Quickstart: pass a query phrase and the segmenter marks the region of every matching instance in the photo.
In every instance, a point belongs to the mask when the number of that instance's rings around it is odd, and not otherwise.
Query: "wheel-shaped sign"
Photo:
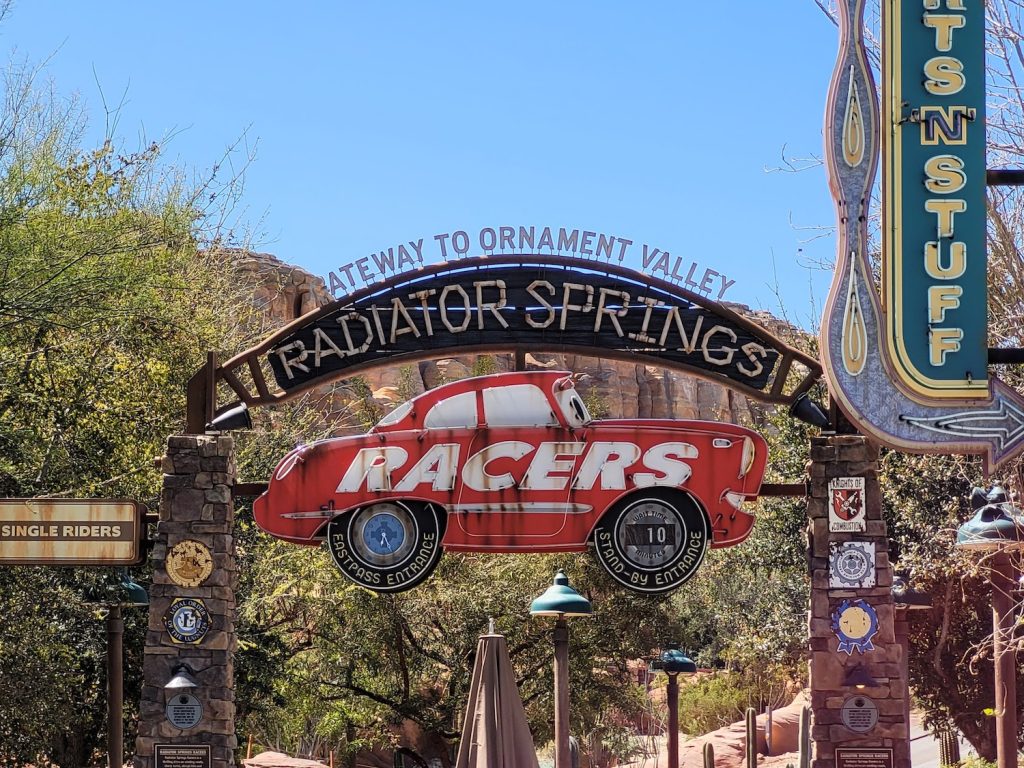
[[[403,591],[417,585],[431,574],[441,555],[440,537],[443,528],[437,505],[405,502],[379,502],[333,518],[327,528],[328,547],[334,561],[347,577],[358,584],[379,592],[394,592]]]
[[[595,527],[594,542],[598,560],[615,580],[633,590],[648,593],[660,593],[674,589],[691,577],[703,561],[710,539],[710,533],[706,516],[690,496],[683,493],[664,491],[652,491],[631,498],[611,509]]]

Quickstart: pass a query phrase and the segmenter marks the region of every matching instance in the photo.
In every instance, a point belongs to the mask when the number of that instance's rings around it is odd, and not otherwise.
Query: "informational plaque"
[[[877,723],[879,715],[877,706],[873,700],[864,695],[857,695],[846,700],[841,711],[841,717],[844,725],[850,730],[856,733],[865,733],[873,729]]]
[[[155,768],[211,768],[211,747],[207,745],[176,745],[156,744],[155,749]]]
[[[893,750],[886,748],[836,748],[836,768],[893,768]]]
[[[132,565],[140,562],[143,555],[142,547],[144,506],[134,501],[115,499],[8,499],[0,499],[0,565],[34,565],[53,566],[76,565]]]
[[[174,695],[167,704],[165,710],[167,718],[175,727],[183,730],[190,729],[196,726],[202,718],[203,710],[201,703],[197,698],[189,694]]]

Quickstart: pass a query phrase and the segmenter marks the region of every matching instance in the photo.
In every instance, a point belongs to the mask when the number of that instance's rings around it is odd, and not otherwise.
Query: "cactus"
[[[799,768],[809,768],[810,762],[810,707],[804,706],[801,711],[799,725],[799,738],[798,742],[799,754]]]
[[[939,728],[937,734],[939,742],[939,753],[940,757],[939,762],[940,766],[955,766],[959,765],[961,759],[960,755],[959,742],[955,731],[948,723]]]
[[[748,707],[746,711],[746,764],[747,768],[756,768],[757,760],[756,721],[756,712],[752,707]]]
[[[709,742],[704,744],[703,751],[703,768],[715,768],[715,764],[714,749],[712,744]]]

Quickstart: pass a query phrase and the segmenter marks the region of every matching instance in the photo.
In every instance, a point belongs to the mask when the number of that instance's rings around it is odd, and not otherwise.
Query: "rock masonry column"
[[[236,647],[235,624],[235,593],[237,574],[234,550],[232,489],[235,479],[233,440],[227,436],[170,436],[166,456],[162,458],[163,484],[156,537],[152,554],[154,569],[144,661],[144,679],[134,765],[138,768],[232,768],[236,746],[233,658]],[[178,672],[185,687],[165,688]]]
[[[895,635],[895,619],[892,593],[892,567],[888,558],[888,535],[881,513],[881,497],[878,482],[878,449],[860,435],[840,435],[812,438],[808,511],[809,564],[812,582],[809,622],[813,768],[910,768],[906,701],[908,693],[902,661],[903,650]]]

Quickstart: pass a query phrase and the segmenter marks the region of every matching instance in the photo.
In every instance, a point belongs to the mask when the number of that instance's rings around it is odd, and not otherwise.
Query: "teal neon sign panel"
[[[883,154],[883,300],[889,361],[895,381],[915,400],[927,402],[988,397],[986,275],[984,6],[982,0],[888,0],[885,23],[885,82],[883,127],[888,126]]]

